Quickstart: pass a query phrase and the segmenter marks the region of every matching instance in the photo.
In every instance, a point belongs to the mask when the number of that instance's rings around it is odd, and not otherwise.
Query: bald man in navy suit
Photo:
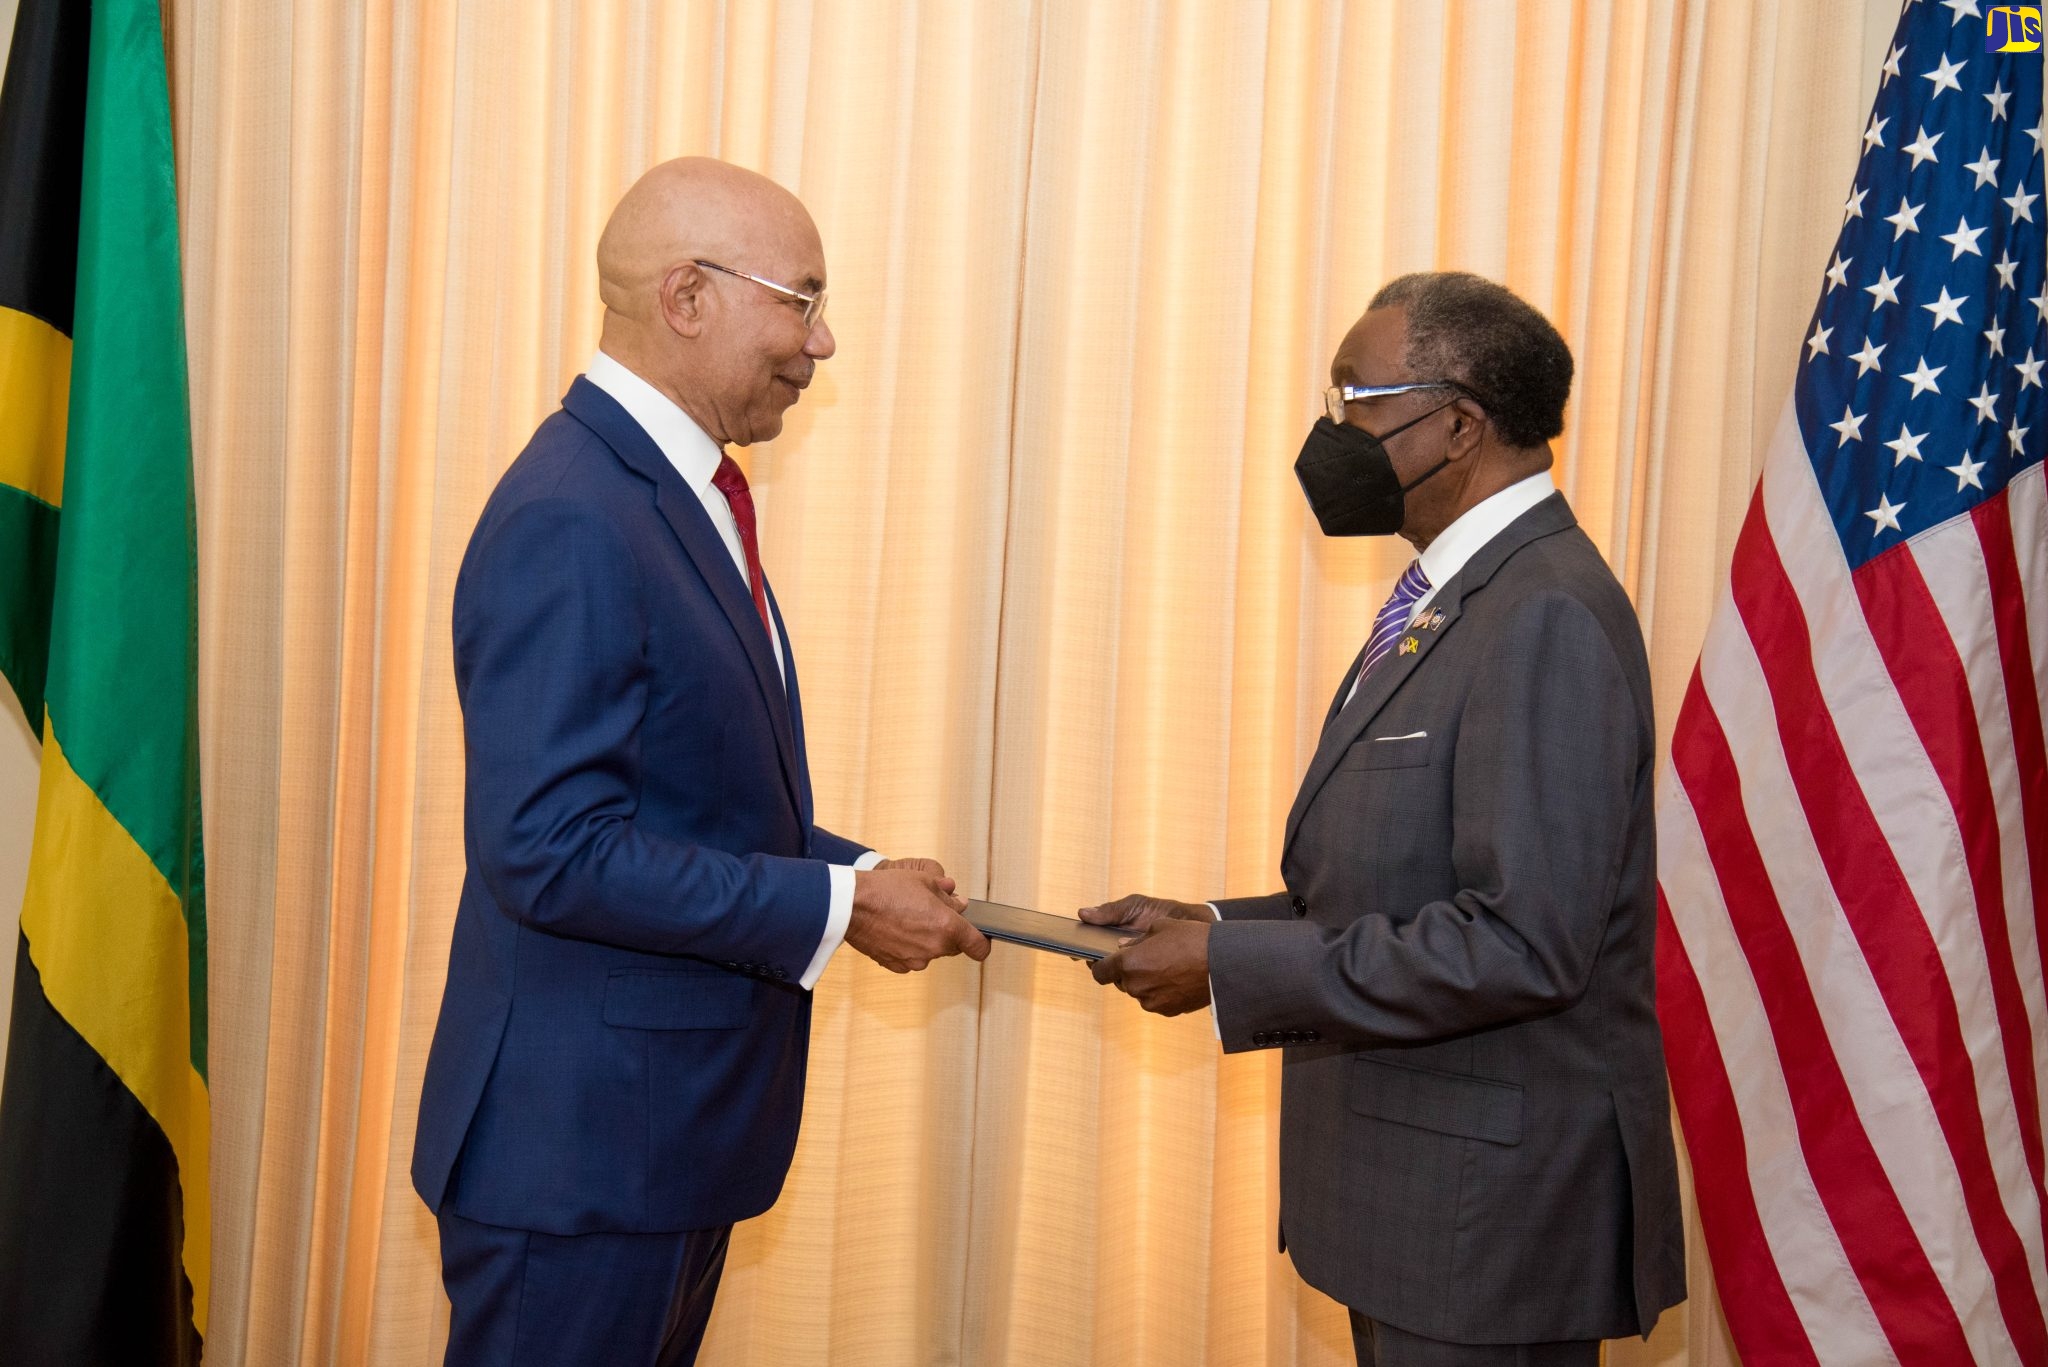
[[[771,438],[836,343],[823,318],[825,267],[820,237],[803,205],[772,181],[723,163],[695,157],[657,165],[621,199],[598,245],[604,321],[599,353],[500,480],[476,527],[455,588],[454,656],[467,745],[466,876],[421,1104],[413,1182],[438,1219],[451,1317],[448,1364],[686,1364],[695,1360],[734,1223],[766,1211],[778,1196],[798,1137],[813,986],[842,942],[899,972],[947,955],[989,953],[935,860],[890,861],[815,824],[795,658],[760,560],[752,496],[728,449]]]

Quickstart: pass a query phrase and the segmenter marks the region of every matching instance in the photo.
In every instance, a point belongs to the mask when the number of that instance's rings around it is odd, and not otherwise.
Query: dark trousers
[[[1352,1310],[1350,1319],[1358,1367],[1599,1367],[1599,1341],[1587,1340],[1533,1344],[1485,1345],[1459,1344],[1424,1338],[1367,1318]]]
[[[689,1367],[697,1356],[726,1256],[730,1225],[710,1230],[647,1234],[607,1233],[561,1236],[491,1226],[443,1212],[439,1218],[444,1283],[452,1305],[445,1367]]]

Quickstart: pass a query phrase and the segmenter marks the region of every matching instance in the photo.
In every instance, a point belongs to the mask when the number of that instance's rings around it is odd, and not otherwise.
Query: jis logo
[[[1986,19],[1987,29],[1984,50],[1989,53],[2004,52],[2038,52],[2042,45],[2042,16],[2039,8],[2002,6],[1991,9]]]

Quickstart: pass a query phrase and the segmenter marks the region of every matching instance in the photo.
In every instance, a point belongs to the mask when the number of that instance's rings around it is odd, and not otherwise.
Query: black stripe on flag
[[[19,942],[4,1086],[0,1086],[9,1122],[0,1128],[0,1363],[119,1367],[142,1363],[192,1367],[201,1360],[201,1343],[192,1323],[192,1288],[182,1272],[183,1213],[177,1162],[167,1137],[101,1056],[50,1006],[25,941]]]
[[[21,0],[0,95],[0,306],[33,315],[70,337],[72,333],[79,223],[85,106],[91,11],[89,0]]]

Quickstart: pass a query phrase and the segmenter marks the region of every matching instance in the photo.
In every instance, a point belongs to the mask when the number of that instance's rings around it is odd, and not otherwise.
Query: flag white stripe
[[[1795,1311],[1824,1365],[1897,1362],[1817,1193],[1798,1138],[1797,1124],[1766,1012],[1729,917],[1695,815],[1673,770],[1667,768],[1658,807],[1659,864],[1669,905],[1694,968],[1739,1115],[1758,1219]]]
[[[2038,464],[2014,478],[2006,490],[2014,530],[2015,550],[2025,603],[2034,678],[2038,682],[2048,679],[2048,472],[2048,468]]]

